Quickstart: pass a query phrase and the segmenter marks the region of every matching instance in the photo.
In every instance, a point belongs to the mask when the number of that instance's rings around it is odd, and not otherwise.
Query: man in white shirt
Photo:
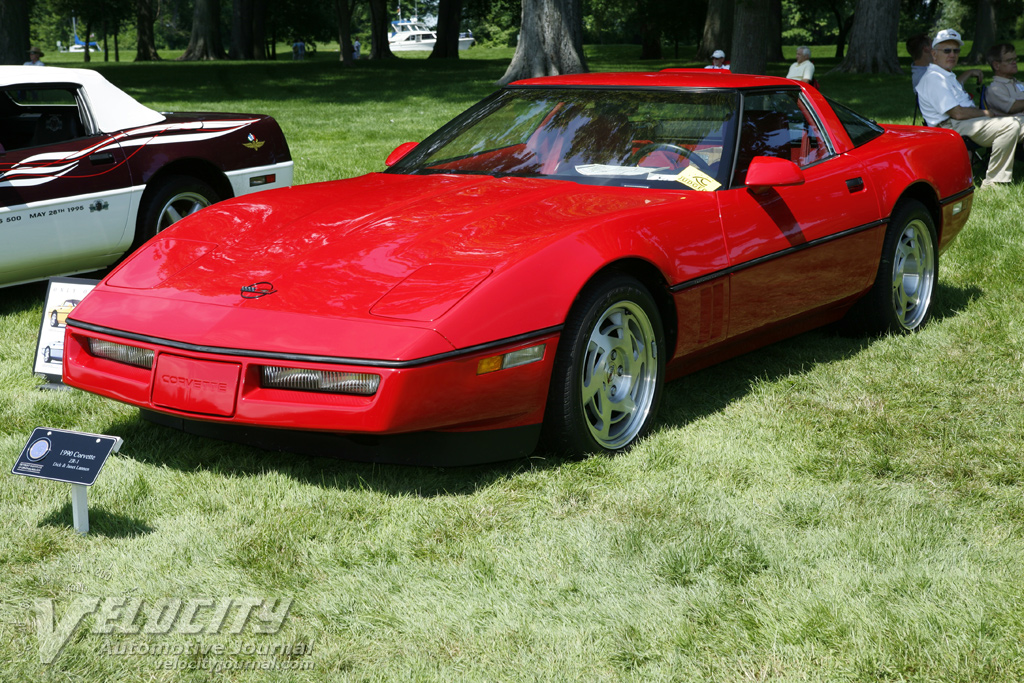
[[[28,51],[29,61],[24,62],[24,66],[46,66],[41,60],[41,58],[44,54],[40,48],[36,46],[32,46]]]
[[[913,60],[911,64],[912,86],[915,89],[929,66],[933,61],[931,43],[931,38],[926,34],[922,33],[911,37],[906,42],[906,49]],[[984,76],[980,69],[968,69],[957,76],[957,80],[962,84],[973,77],[980,86]]]
[[[1018,69],[1018,59],[1014,46],[1008,42],[991,46],[986,56],[994,74],[993,81],[987,90],[986,102],[992,114],[1005,115],[1019,115],[1024,113],[1024,84],[1015,79]]]
[[[1012,170],[1015,146],[1024,140],[1024,130],[1018,117],[998,116],[993,117],[989,111],[975,107],[973,101],[951,71],[956,65],[963,42],[958,32],[950,28],[938,32],[932,43],[933,62],[921,79],[916,89],[922,114],[927,125],[949,128],[964,136],[968,137],[980,146],[992,148],[986,177],[982,184],[982,189],[997,184],[1012,183]]]
[[[795,80],[801,80],[809,84],[813,82],[815,68],[813,64],[810,60],[811,53],[809,47],[803,46],[797,48],[796,58],[798,60],[790,67],[786,77]]]
[[[704,69],[730,70],[730,66],[725,64],[725,53],[721,50],[716,50],[711,54],[712,64],[705,66]]]

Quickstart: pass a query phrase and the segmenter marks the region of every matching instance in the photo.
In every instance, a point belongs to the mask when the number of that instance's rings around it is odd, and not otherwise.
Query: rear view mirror
[[[792,161],[780,158],[758,156],[752,160],[746,174],[745,184],[756,193],[763,192],[771,187],[801,185],[806,181],[801,169]]]
[[[405,142],[394,149],[386,159],[384,164],[388,167],[391,167],[403,158],[413,149],[418,145],[418,142]]]

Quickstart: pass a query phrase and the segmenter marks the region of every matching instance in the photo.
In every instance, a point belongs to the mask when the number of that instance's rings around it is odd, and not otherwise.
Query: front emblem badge
[[[272,283],[263,281],[264,282],[258,282],[251,285],[241,287],[241,297],[247,299],[253,299],[260,298],[269,294],[275,293],[277,290],[273,287]]]

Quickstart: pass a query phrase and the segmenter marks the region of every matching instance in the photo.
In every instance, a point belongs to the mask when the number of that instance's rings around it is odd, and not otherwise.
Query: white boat
[[[436,42],[436,34],[423,23],[415,19],[409,20],[392,22],[392,32],[389,37],[389,44],[391,51],[432,50]],[[469,35],[461,34],[459,40],[459,50],[464,50],[471,46],[474,40],[471,34]]]

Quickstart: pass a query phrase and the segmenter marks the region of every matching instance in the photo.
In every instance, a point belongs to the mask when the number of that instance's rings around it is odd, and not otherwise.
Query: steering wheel
[[[709,175],[714,175],[713,170],[706,160],[694,151],[684,147],[669,143],[657,142],[653,142],[641,146],[630,158],[629,163],[636,165],[647,156],[655,151],[662,150],[673,152],[687,159],[689,163],[693,164],[700,170]]]

